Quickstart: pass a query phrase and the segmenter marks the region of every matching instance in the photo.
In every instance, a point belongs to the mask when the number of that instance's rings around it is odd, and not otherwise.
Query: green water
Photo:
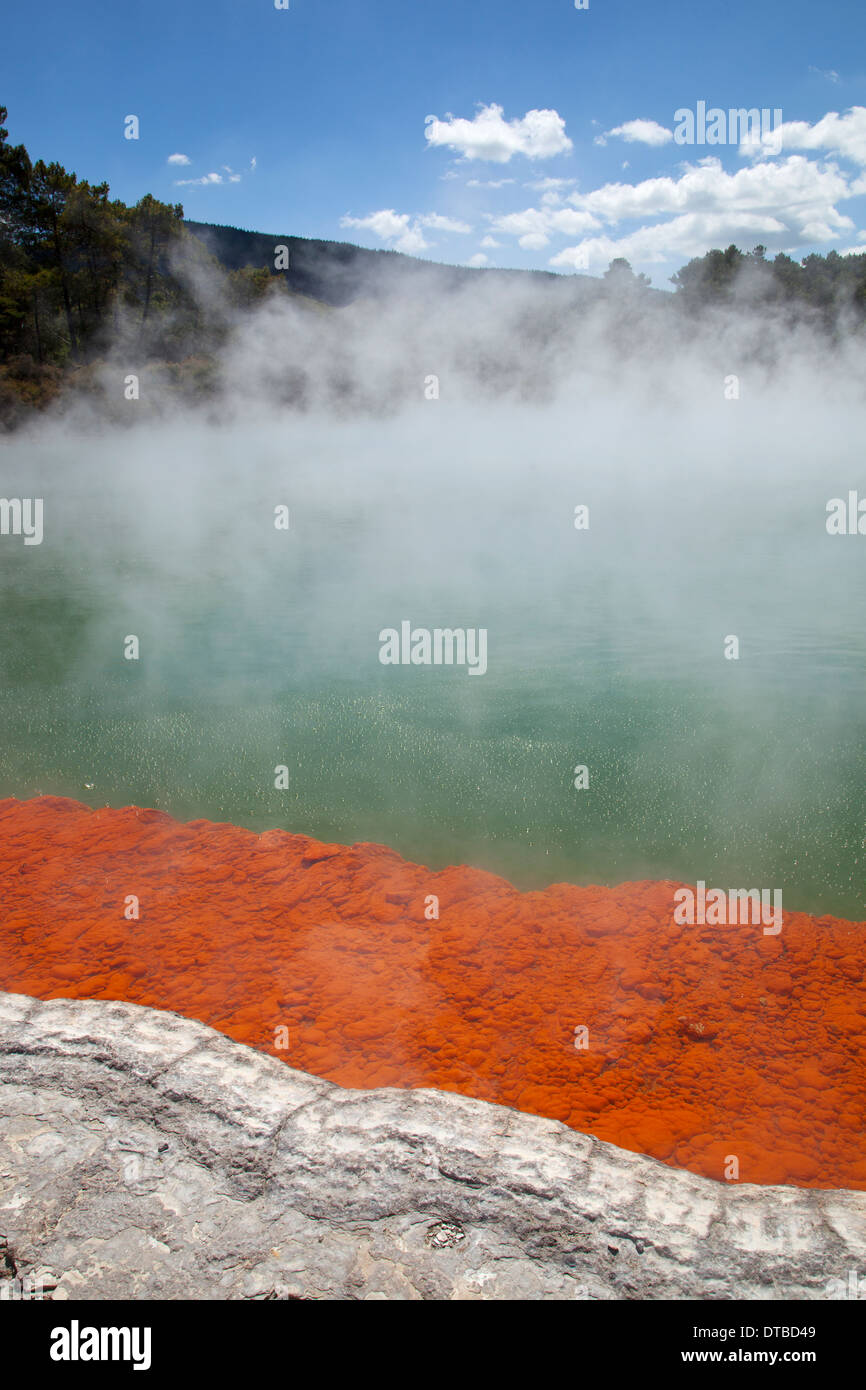
[[[303,460],[279,472],[286,444],[269,433],[240,445],[215,435],[195,447],[215,469],[213,486],[184,462],[191,452],[152,438],[127,446],[111,472],[112,442],[19,444],[6,456],[5,495],[45,495],[46,535],[40,547],[0,537],[2,692],[0,696],[0,795],[64,794],[96,806],[134,803],[260,829],[278,826],[341,842],[377,841],[433,868],[460,861],[497,871],[521,886],[666,877],[721,886],[783,888],[785,908],[866,918],[866,641],[863,628],[866,537],[829,538],[823,524],[825,501],[840,489],[806,466],[782,497],[776,476],[760,483],[741,459],[734,488],[723,469],[696,488],[684,459],[657,489],[629,474],[574,477],[567,460],[552,459],[548,473],[526,465],[528,436],[482,485],[460,468],[419,467],[398,486],[368,490],[360,482],[365,455],[383,441],[377,430],[346,463],[346,441],[303,440]],[[486,627],[490,669],[480,678],[458,668],[382,667],[377,633],[406,619],[420,626]],[[574,502],[591,502],[591,531],[580,536],[570,523]],[[280,500],[292,507],[291,531],[277,534],[268,518]],[[123,639],[132,632],[141,639],[140,661],[123,660]],[[732,632],[741,638],[740,661],[725,661],[722,642]],[[572,786],[577,764],[589,766],[589,790]],[[290,787],[274,789],[274,768],[289,767]],[[75,467],[84,450],[99,466]]]

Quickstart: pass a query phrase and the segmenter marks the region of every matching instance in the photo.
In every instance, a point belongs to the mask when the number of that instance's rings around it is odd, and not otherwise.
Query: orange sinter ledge
[[[279,830],[258,833],[202,820],[181,824],[162,812],[134,808],[93,810],[77,801],[45,797],[0,801],[0,988],[32,996],[120,1000],[183,1014],[308,1072],[350,1088],[425,1087],[453,1091],[555,1119],[599,1138],[720,1181],[866,1189],[862,1134],[866,1125],[866,924],[785,911],[775,934],[757,925],[691,925],[676,921],[673,882],[637,882],[612,888],[559,885],[522,893],[499,877],[463,866],[433,872],[375,844],[331,845]]]

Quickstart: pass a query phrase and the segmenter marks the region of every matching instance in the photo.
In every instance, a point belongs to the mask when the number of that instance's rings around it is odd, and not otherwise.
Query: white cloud
[[[222,172],[212,172],[199,178],[180,180],[174,180],[174,186],[202,186],[223,185],[227,183],[236,183],[241,181],[241,175],[233,172],[228,166],[222,166]]]
[[[466,266],[473,268],[481,268],[489,264],[489,259],[484,253],[478,252],[465,262]]]
[[[341,219],[341,226],[370,231],[382,241],[392,243],[397,250],[412,254],[427,248],[429,244],[424,237],[423,232],[417,223],[410,225],[411,219],[409,214],[398,214],[392,209],[383,209],[363,218],[357,218],[347,215]]]
[[[569,193],[566,206],[543,205],[498,217],[488,216],[492,232],[515,237],[524,250],[541,250],[557,235],[577,235],[583,239],[554,256],[552,266],[590,270],[620,255],[641,264],[684,259],[735,243],[747,248],[759,241],[779,250],[849,239],[855,224],[836,205],[866,190],[866,178],[853,180],[836,165],[813,162],[802,155],[790,155],[784,160],[751,165],[728,174],[717,157],[707,157],[676,176],[663,176],[633,184],[609,183],[587,193]],[[624,222],[644,224],[620,237],[612,229]]]
[[[480,244],[483,248],[492,249],[500,247],[501,243],[492,236],[486,234]]]
[[[473,230],[470,225],[435,213],[421,216],[416,220],[420,225],[437,230],[454,233],[467,234]]]
[[[591,213],[565,208],[556,210],[546,208],[542,209],[529,209],[489,219],[495,232],[517,237],[521,249],[538,250],[549,244],[551,234],[558,232],[565,235],[575,235],[599,228],[601,224]]]
[[[341,220],[341,226],[370,231],[381,240],[392,244],[394,249],[411,255],[427,249],[431,245],[424,237],[423,228],[468,235],[473,229],[468,225],[435,213],[414,217],[407,213],[398,213],[392,209],[382,209],[364,218],[356,218],[346,214]]]
[[[708,157],[695,166],[687,166],[680,178],[660,177],[634,184],[612,183],[586,194],[571,194],[568,200],[573,206],[608,223],[682,213],[766,214],[783,220],[798,236],[806,224],[821,220],[840,229],[850,224],[834,210],[836,202],[852,195],[852,189],[844,175],[833,165],[824,168],[796,154],[780,163],[766,163],[740,169],[732,175],[725,172],[718,158]]]
[[[172,165],[181,165],[185,166],[191,163],[190,157],[182,153],[176,153],[169,156],[167,162]]]
[[[778,153],[780,149],[820,150],[846,158],[862,166],[866,166],[866,107],[854,106],[842,116],[835,112],[829,112],[813,125],[805,121],[785,122],[764,137],[762,141],[743,142],[739,152],[764,157],[768,154]]]
[[[430,147],[445,147],[457,151],[464,160],[480,160],[504,164],[517,154],[533,160],[551,157],[572,150],[572,143],[565,133],[565,123],[555,110],[530,110],[524,117],[505,121],[503,107],[496,104],[482,105],[472,120],[447,115],[445,121],[431,115],[426,118],[425,137]]]
[[[525,183],[524,187],[529,188],[542,193],[541,203],[547,208],[562,206],[564,189],[576,185],[577,180],[573,178],[546,178],[537,181]]]
[[[595,144],[604,145],[611,136],[618,137],[630,143],[641,143],[656,147],[664,145],[673,140],[673,131],[652,120],[638,118],[624,123],[595,138]]]
[[[834,70],[823,70],[810,64],[808,71],[820,76],[835,84],[840,80],[838,72]]]
[[[734,214],[730,215],[689,213],[662,224],[643,228],[621,238],[604,236],[586,239],[579,245],[567,248],[550,259],[550,265],[558,268],[593,269],[604,267],[614,258],[623,257],[637,265],[675,261],[680,262],[703,254],[711,248],[737,243],[751,245],[784,234],[786,230],[784,223],[770,215],[748,214]]]
[[[466,186],[472,188],[487,188],[498,189],[513,184],[517,181],[511,177],[506,179],[483,181],[475,179],[468,180]]]
[[[226,182],[221,173],[213,172],[199,178],[180,180],[174,180],[175,186],[199,186],[220,185]]]
[[[558,190],[575,185],[578,181],[574,178],[568,178],[546,177],[540,180],[525,183],[524,187],[537,191],[544,192]]]

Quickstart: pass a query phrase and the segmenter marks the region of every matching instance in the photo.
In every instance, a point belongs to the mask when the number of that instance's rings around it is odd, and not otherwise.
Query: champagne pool
[[[865,537],[827,534],[826,504],[863,480],[851,425],[785,420],[785,441],[774,443],[766,412],[714,407],[696,427],[651,410],[640,420],[600,410],[461,412],[442,403],[411,418],[344,424],[281,419],[216,428],[194,422],[96,434],[82,430],[16,437],[4,446],[3,495],[44,498],[43,544],[0,537],[1,797],[68,796],[93,806],[133,804],[262,830],[277,826],[330,842],[376,841],[432,868],[465,863],[501,874],[520,888],[653,879],[783,891],[786,910],[866,917]],[[486,628],[488,672],[471,679],[465,667],[381,665],[379,632],[408,620],[416,627]],[[574,529],[575,506],[589,507],[589,530]],[[727,636],[739,636],[740,660],[724,659]],[[137,635],[141,658],[125,660],[124,641]],[[289,506],[289,530],[274,528],[277,506]],[[574,789],[576,767],[588,767],[589,789]],[[275,787],[277,766],[288,768],[288,787]]]

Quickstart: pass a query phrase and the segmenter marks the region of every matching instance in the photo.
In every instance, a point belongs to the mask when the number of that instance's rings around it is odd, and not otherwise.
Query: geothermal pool
[[[859,477],[852,422],[788,407],[782,448],[765,410],[672,419],[661,410],[598,416],[586,402],[580,412],[459,412],[340,425],[289,419],[213,429],[203,424],[17,437],[5,448],[5,494],[44,499],[42,544],[7,534],[0,545],[0,799],[0,983],[42,997],[119,998],[187,1014],[297,1066],[349,1086],[438,1086],[537,1113],[716,1179],[748,1181],[863,1188],[866,1009],[866,740],[863,536],[827,533],[827,504]],[[486,667],[379,660],[405,623],[421,657],[445,628],[486,638]],[[781,929],[711,917],[699,884],[728,895],[753,888],[779,908]],[[701,900],[697,921],[674,914],[683,885]]]
[[[782,890],[785,908],[862,919],[866,914],[865,537],[828,535],[825,504],[860,474],[856,451],[839,428],[790,425],[782,449],[769,450],[763,421],[743,404],[694,430],[659,413],[605,433],[595,418],[511,412],[498,425],[456,412],[348,426],[284,422],[208,431],[203,425],[11,442],[5,449],[4,491],[45,498],[45,537],[38,547],[7,536],[0,547],[1,796],[65,795],[95,806],[137,805],[264,830],[279,827],[340,843],[373,840],[432,867],[466,863],[504,875],[520,888],[658,878]],[[465,667],[381,665],[379,632],[402,625],[486,630],[487,672],[472,678]],[[589,507],[589,529],[574,529],[575,506]],[[124,659],[126,636],[139,638],[139,660]],[[275,507],[289,508],[289,530],[274,528]],[[730,634],[740,638],[739,660],[723,655]],[[587,767],[589,787],[576,790],[575,768]]]

